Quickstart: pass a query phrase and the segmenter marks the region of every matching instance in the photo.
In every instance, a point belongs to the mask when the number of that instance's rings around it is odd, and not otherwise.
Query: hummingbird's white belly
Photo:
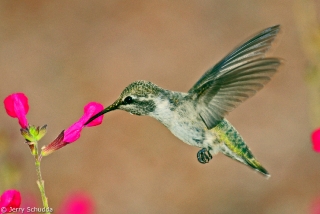
[[[213,131],[207,129],[207,128],[200,117],[192,107],[186,103],[185,105],[180,106],[176,109],[172,111],[168,106],[171,104],[166,100],[162,100],[162,102],[158,103],[157,107],[154,112],[152,112],[149,116],[153,117],[159,121],[163,124],[178,138],[184,142],[190,145],[199,147],[204,148],[209,146],[214,149],[214,142],[216,141],[216,137]]]
[[[183,121],[175,121],[173,122],[171,127],[168,127],[171,132],[177,137],[184,142],[190,145],[199,147],[203,148],[207,148],[208,146],[213,147],[213,144],[216,139],[215,135],[212,131],[208,130],[204,124],[202,126],[202,120],[199,124],[199,121],[185,121],[181,120]]]

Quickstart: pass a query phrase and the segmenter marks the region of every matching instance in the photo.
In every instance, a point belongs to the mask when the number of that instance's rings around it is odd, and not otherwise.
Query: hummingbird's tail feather
[[[260,173],[268,178],[270,177],[270,175],[268,171],[252,156],[252,158],[240,157],[233,153],[233,155],[229,148],[222,148],[225,146],[221,146],[221,152],[225,155],[237,161],[250,167],[256,171]]]
[[[256,159],[252,158],[250,159],[245,159],[246,164],[251,167],[255,170],[259,172],[260,173],[261,173],[268,178],[271,176],[268,172]]]
[[[220,151],[227,156],[244,164],[248,166],[249,166],[255,170],[268,177],[270,177],[270,175],[266,169],[257,161],[248,147],[236,129],[225,119],[219,123],[214,129],[215,132],[219,141],[220,141]]]

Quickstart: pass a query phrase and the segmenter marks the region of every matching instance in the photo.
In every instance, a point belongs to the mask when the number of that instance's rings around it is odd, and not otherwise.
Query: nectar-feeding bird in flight
[[[270,49],[271,45],[280,29],[279,25],[263,30],[240,46],[235,49],[213,67],[206,72],[187,93],[177,92],[164,89],[148,81],[137,81],[132,83],[124,89],[119,98],[111,105],[89,119],[87,123],[104,114],[113,110],[120,109],[135,115],[145,115],[150,116],[156,119],[166,126],[174,135],[187,144],[201,148],[197,155],[199,163],[208,163],[212,158],[212,156],[220,152],[229,157],[251,167],[266,176],[270,176],[267,170],[257,161],[239,133],[224,117],[241,103],[252,96],[268,82],[281,64],[281,60],[277,58],[265,57],[265,53]]]

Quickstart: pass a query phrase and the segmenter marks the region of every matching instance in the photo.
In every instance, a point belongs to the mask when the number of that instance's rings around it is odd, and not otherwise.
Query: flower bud
[[[46,131],[47,125],[45,125],[41,127],[29,126],[28,128],[24,128],[20,129],[21,133],[21,135],[25,138],[27,142],[36,142],[40,140],[46,133]]]

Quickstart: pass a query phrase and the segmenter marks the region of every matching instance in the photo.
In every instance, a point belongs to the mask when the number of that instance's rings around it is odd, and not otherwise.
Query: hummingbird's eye
[[[124,101],[125,104],[128,104],[132,103],[133,100],[131,96],[129,96],[125,98]]]

